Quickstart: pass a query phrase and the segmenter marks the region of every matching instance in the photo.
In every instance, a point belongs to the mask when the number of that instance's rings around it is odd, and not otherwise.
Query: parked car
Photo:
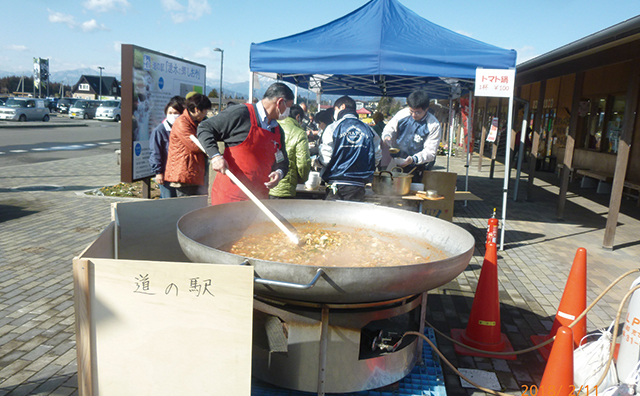
[[[23,122],[29,120],[41,120],[45,122],[48,122],[50,118],[49,116],[50,110],[46,107],[44,99],[26,98],[12,98],[7,99],[4,107],[0,107],[0,120],[14,120]]]
[[[58,112],[62,114],[68,114],[69,111],[68,111],[72,104],[73,104],[80,99],[77,98],[61,98],[58,102],[57,107],[58,105]]]
[[[45,101],[46,106],[50,109],[50,113],[56,112],[58,108],[57,106],[58,100],[58,98],[49,98],[45,99]]]
[[[69,118],[76,118],[91,119],[95,117],[97,109],[101,103],[96,100],[77,100],[69,109]]]
[[[97,109],[95,118],[101,120],[108,120],[112,121],[119,122],[121,118],[121,102],[117,100],[106,100],[108,101],[103,101]]]
[[[9,98],[10,97],[0,97],[0,106],[4,106],[6,102]]]

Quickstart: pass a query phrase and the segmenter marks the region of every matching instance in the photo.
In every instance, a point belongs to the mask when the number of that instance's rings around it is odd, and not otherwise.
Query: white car
[[[48,122],[50,118],[49,114],[50,112],[48,107],[46,107],[44,99],[26,98],[12,98],[8,98],[4,106],[0,108],[0,120],[11,120],[24,122],[30,120],[41,120],[45,122]]]
[[[100,102],[96,100],[78,100],[69,107],[69,119],[77,118],[75,117],[86,119],[94,119],[97,112],[97,108],[100,106]]]
[[[121,118],[121,102],[114,100],[109,100],[107,101],[103,101],[96,111],[95,119],[113,121],[118,122]]]

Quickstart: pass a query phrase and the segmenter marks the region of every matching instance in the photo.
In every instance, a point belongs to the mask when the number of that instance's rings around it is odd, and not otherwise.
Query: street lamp
[[[219,48],[214,48],[213,51],[220,52],[221,54],[220,78],[220,82],[219,103],[219,114],[222,110],[222,94],[223,74],[223,60],[224,50]]]
[[[101,100],[102,82],[102,70],[105,68],[100,66],[97,68],[100,69],[100,73],[99,90],[99,96],[98,100]]]

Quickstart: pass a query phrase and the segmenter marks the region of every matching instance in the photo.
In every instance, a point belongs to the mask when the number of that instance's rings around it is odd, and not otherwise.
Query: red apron
[[[246,104],[249,110],[251,122],[251,126],[248,136],[241,144],[231,147],[226,147],[223,156],[227,163],[229,170],[259,199],[268,199],[268,188],[263,184],[269,181],[268,175],[271,173],[276,153],[279,149],[285,149],[281,145],[281,134],[279,126],[275,128],[274,132],[261,128],[256,117],[254,106],[250,104]],[[211,193],[211,205],[248,200],[249,198],[224,174],[218,173],[215,178]]]

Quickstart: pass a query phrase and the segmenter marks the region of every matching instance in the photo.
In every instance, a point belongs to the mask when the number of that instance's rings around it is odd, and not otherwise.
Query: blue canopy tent
[[[468,86],[474,81],[476,68],[506,69],[515,67],[516,51],[502,49],[454,32],[439,26],[421,17],[395,0],[371,0],[360,8],[327,24],[295,35],[251,45],[250,54],[250,71],[276,78],[319,93],[341,95],[407,97],[416,88],[427,89],[433,98],[448,99],[451,91],[450,80],[442,77],[457,79],[464,86]]]
[[[492,69],[513,69],[516,63],[516,51],[502,49],[454,32],[426,20],[404,6],[397,0],[372,0],[349,14],[327,24],[295,35],[251,45],[250,54],[250,100],[252,100],[255,73],[291,83],[318,93],[318,103],[321,94],[370,96],[406,97],[416,89],[424,89],[435,99],[455,99],[464,90],[471,92],[477,68]],[[509,172],[505,172],[505,189],[502,214],[503,224],[500,249],[503,250],[504,226],[506,219],[506,192]],[[507,131],[511,129],[513,96],[511,96]],[[464,190],[468,190],[468,169],[469,155],[467,155],[467,179]],[[507,134],[507,150],[510,146],[511,134]],[[509,169],[509,155],[506,155],[505,168]],[[472,123],[469,113],[468,126]]]

